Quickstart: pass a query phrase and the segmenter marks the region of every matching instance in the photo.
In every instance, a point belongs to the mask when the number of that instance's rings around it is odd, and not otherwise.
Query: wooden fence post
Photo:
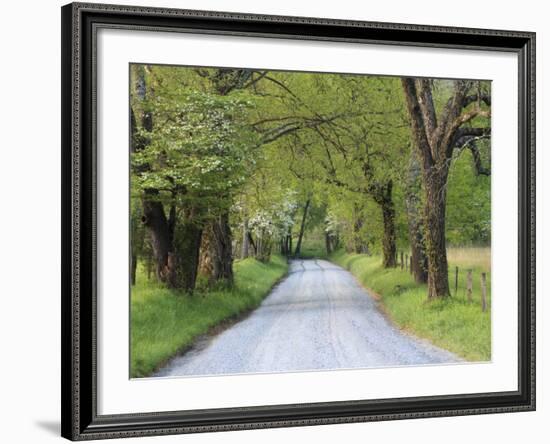
[[[459,269],[457,265],[455,268],[455,296],[457,296],[458,284],[458,279]]]
[[[481,273],[481,297],[482,311],[485,312],[487,308],[487,303],[486,296],[487,298],[486,291],[486,273],[482,272],[484,273]]]
[[[472,270],[468,270],[467,275],[467,298],[469,302],[472,302]]]

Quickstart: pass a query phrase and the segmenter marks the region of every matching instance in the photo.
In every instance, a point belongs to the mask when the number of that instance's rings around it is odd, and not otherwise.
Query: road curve
[[[322,260],[298,260],[291,263],[289,274],[264,300],[261,305],[246,318],[216,336],[201,339],[186,353],[173,359],[153,376],[188,376],[248,373],[266,373],[296,371],[361,368],[450,363],[460,361],[455,355],[409,335],[403,333],[393,326],[378,309],[374,300],[357,282],[349,272],[330,262]]]

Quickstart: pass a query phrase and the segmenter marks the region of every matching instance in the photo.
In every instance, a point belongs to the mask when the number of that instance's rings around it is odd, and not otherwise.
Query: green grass
[[[381,257],[353,254],[349,254],[339,251],[331,256],[332,261],[351,271],[363,285],[378,295],[383,309],[397,326],[420,337],[430,340],[433,344],[450,351],[469,361],[486,361],[491,359],[490,274],[484,264],[480,265],[480,261],[473,256],[469,266],[466,253],[461,251],[459,269],[458,290],[455,295],[454,286],[455,263],[450,260],[449,276],[452,298],[427,303],[427,286],[416,284],[409,273],[400,269],[383,269]],[[488,310],[484,313],[481,308],[480,274],[487,271],[487,288]],[[466,295],[466,279],[467,269],[473,269],[473,302],[468,302]],[[453,258],[454,252],[450,249],[449,258]]]
[[[233,289],[212,291],[205,293],[196,292],[192,295],[168,289],[153,281],[148,281],[143,270],[138,270],[136,285],[132,287],[131,298],[131,377],[144,377],[149,375],[174,355],[190,346],[197,337],[223,321],[229,319],[258,306],[276,282],[286,274],[288,267],[286,262],[281,256],[272,256],[270,263],[262,263],[251,258],[235,262],[234,266],[235,278],[235,285]]]

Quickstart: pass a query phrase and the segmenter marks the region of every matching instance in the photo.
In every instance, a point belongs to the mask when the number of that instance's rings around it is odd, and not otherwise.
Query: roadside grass
[[[134,378],[147,376],[163,365],[171,357],[190,346],[196,338],[221,322],[237,316],[258,306],[274,285],[286,274],[288,267],[285,259],[279,256],[272,256],[270,262],[263,263],[251,258],[234,262],[235,286],[231,289],[219,289],[211,291],[196,291],[192,294],[170,290],[158,283],[147,279],[145,271],[139,266],[135,285],[131,290],[131,351],[130,376]]]
[[[399,328],[431,341],[435,345],[450,351],[469,361],[487,361],[491,359],[491,280],[486,258],[490,258],[490,253],[472,250],[472,258],[468,261],[468,252],[462,249],[458,253],[449,248],[449,280],[452,296],[444,300],[427,302],[427,286],[416,284],[409,272],[399,268],[383,269],[381,257],[356,254],[349,254],[339,251],[330,256],[330,260],[347,269],[366,287],[378,296],[383,310]],[[487,297],[488,307],[486,312],[481,311],[481,287],[480,280],[481,272],[487,272]],[[473,302],[467,301],[466,283],[467,269],[473,270]],[[455,292],[455,265],[459,265],[458,291]]]

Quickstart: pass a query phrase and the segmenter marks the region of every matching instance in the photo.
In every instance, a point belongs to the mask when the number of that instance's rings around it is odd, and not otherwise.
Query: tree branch
[[[422,113],[424,123],[426,130],[426,135],[430,146],[434,145],[434,141],[432,137],[437,127],[437,122],[431,89],[430,81],[427,79],[417,79],[416,83],[417,85],[417,97],[419,106]]]
[[[243,90],[244,89],[248,88],[254,85],[268,74],[269,71],[265,71],[263,72],[252,72],[255,73],[259,73],[259,76],[255,79],[250,80],[248,83],[243,86]]]
[[[461,127],[456,131],[455,140],[457,140],[463,137],[468,136],[480,137],[481,136],[489,136],[491,133],[491,128],[489,127],[484,128],[472,127]]]
[[[460,137],[458,137],[453,145],[455,147],[461,152],[464,148],[467,148],[471,151],[474,163],[474,167],[477,175],[483,175],[487,176],[491,175],[491,169],[483,166],[480,153],[477,144],[478,141],[489,138],[490,136],[490,132],[486,134],[480,134],[479,136],[469,135],[463,135]],[[483,130],[482,128],[476,128],[479,130]]]
[[[402,78],[402,85],[404,90],[412,128],[416,141],[416,145],[420,153],[424,163],[427,168],[430,168],[433,164],[434,159],[430,148],[430,144],[428,140],[427,133],[418,99],[416,87],[414,78]]]
[[[475,108],[475,109],[465,112],[461,114],[454,120],[452,124],[452,128],[456,131],[459,127],[477,117],[483,117],[490,118],[492,113],[488,110],[482,110],[479,108]]]
[[[475,168],[477,175],[481,175],[490,176],[491,174],[491,169],[483,167],[479,150],[475,141],[468,142],[468,147],[472,154]]]
[[[466,96],[463,101],[463,106],[464,108],[468,106],[470,104],[475,102],[482,101],[488,106],[491,106],[491,96],[488,94],[480,93],[482,94],[478,94],[470,95]]]
[[[310,118],[305,118],[301,121],[297,121],[286,123],[276,128],[266,131],[266,135],[260,142],[260,144],[265,144],[270,143],[288,134],[290,134],[302,129],[315,129],[323,125],[328,124],[343,116],[341,114],[328,117],[321,116]]]

